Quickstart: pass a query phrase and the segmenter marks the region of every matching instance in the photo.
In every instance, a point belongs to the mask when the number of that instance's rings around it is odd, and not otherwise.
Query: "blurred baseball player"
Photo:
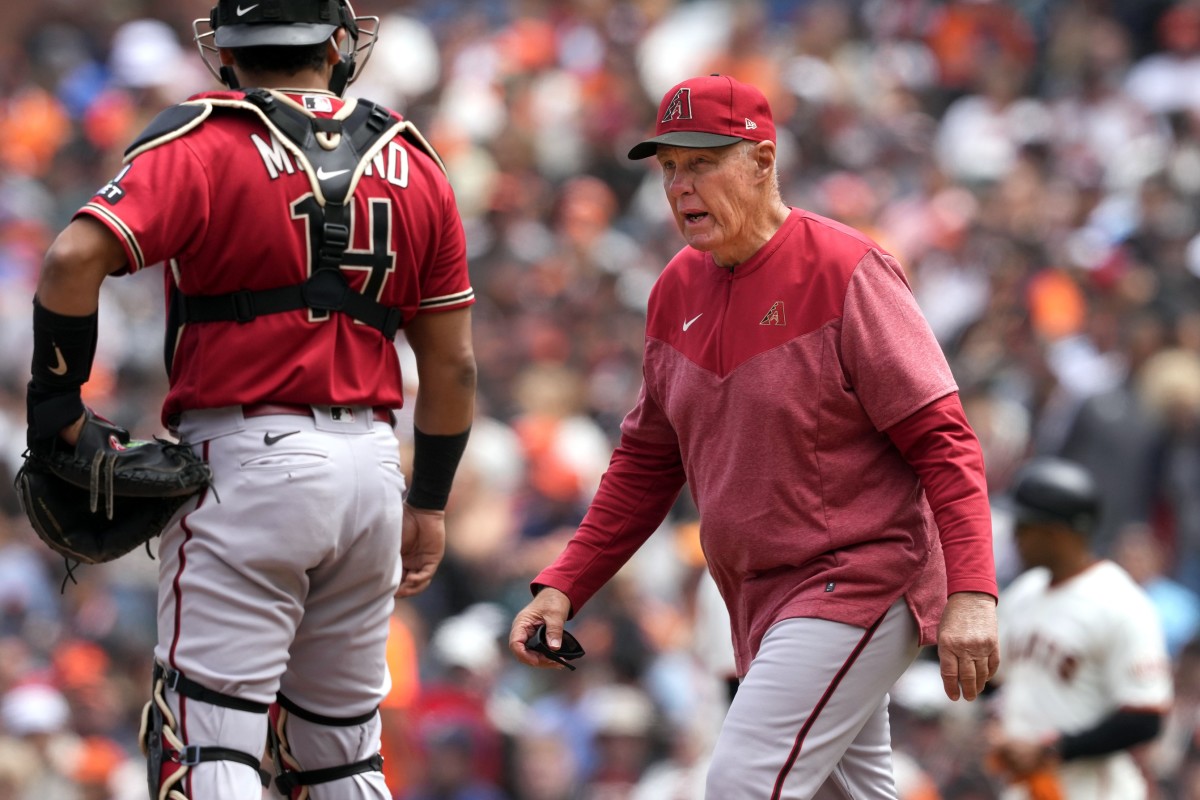
[[[965,420],[952,376],[895,260],[855,230],[783,203],[775,170],[775,128],[766,98],[755,88],[722,75],[686,79],[663,95],[656,135],[632,148],[630,158],[656,157],[674,219],[688,245],[666,266],[649,299],[641,397],[623,423],[621,440],[587,515],[560,558],[534,579],[535,599],[514,619],[509,646],[524,664],[552,667],[549,657],[525,648],[531,633],[544,621],[548,647],[558,647],[564,622],[605,583],[661,523],[686,480],[698,505],[704,554],[728,609],[740,684],[713,753],[705,790],[710,800],[841,798],[895,800],[886,694],[924,645],[938,641],[945,690],[952,699],[976,697],[998,664],[990,515],[979,443]]]
[[[199,95],[162,113],[129,148],[123,169],[83,207],[49,250],[37,289],[30,424],[72,440],[95,345],[97,296],[105,277],[163,263],[168,307],[166,358],[170,379],[162,421],[201,451],[216,475],[213,488],[188,505],[162,538],[156,669],[143,729],[151,797],[163,800],[259,800],[267,777],[258,771],[267,740],[283,796],[335,800],[391,798],[380,770],[378,704],[389,686],[384,650],[394,598],[426,587],[443,554],[446,499],[472,420],[475,373],[468,314],[472,300],[460,216],[439,159],[412,125],[378,104],[340,98],[369,55],[379,20],[356,17],[347,0],[220,0],[209,19],[196,22],[201,55],[230,90]],[[402,400],[400,367],[392,338],[401,326],[416,354],[419,377],[412,484],[407,493],[391,419]]]
[[[1060,459],[1040,458],[1027,463],[1017,475],[1011,492],[1016,521],[1016,544],[1027,571],[1014,580],[1001,597],[999,625],[1005,660],[998,697],[1000,733],[994,743],[993,760],[1013,781],[1005,800],[1139,800],[1148,797],[1147,786],[1128,749],[1155,738],[1172,696],[1171,672],[1162,631],[1154,608],[1139,586],[1115,563],[1095,558],[1088,545],[1101,508],[1093,477],[1080,465]]]

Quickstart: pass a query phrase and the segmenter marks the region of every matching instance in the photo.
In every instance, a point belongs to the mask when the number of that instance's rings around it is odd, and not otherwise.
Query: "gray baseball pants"
[[[310,416],[244,416],[238,408],[187,412],[178,428],[181,436],[200,447],[214,470],[215,484],[195,508],[164,534],[161,545],[157,659],[210,690],[261,703],[272,703],[278,691],[311,713],[336,719],[362,715],[377,707],[391,685],[384,658],[388,624],[399,580],[404,478],[400,470],[397,440],[390,426],[373,420],[370,409],[335,415],[321,406]],[[169,692],[167,698],[184,744],[228,746],[256,757],[263,755],[268,715],[224,708]],[[347,764],[379,752],[380,724],[377,713],[368,722],[350,726],[318,726],[294,716],[287,721],[290,749],[305,771]],[[195,765],[179,788],[191,800],[260,800],[263,790],[254,771],[241,763],[217,761]],[[381,772],[375,771],[312,786],[310,800],[385,800],[391,797]]]
[[[768,631],[732,703],[714,749],[706,786],[706,800],[897,800],[891,761],[888,690],[914,660],[919,650],[915,623],[902,598],[869,630],[814,618],[791,618],[775,624]]]

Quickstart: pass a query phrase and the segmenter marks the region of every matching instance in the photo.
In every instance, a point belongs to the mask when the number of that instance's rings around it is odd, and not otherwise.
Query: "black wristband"
[[[443,510],[447,503],[454,476],[469,437],[470,427],[458,434],[450,435],[427,434],[414,427],[414,448],[412,484],[406,497],[406,503],[415,508],[434,510]]]
[[[44,308],[35,297],[33,303],[33,355],[31,365],[31,377],[27,391],[27,421],[31,438],[43,439],[51,437],[80,416],[84,410],[80,390],[90,375],[97,342],[98,317],[96,313],[81,317],[62,315]]]

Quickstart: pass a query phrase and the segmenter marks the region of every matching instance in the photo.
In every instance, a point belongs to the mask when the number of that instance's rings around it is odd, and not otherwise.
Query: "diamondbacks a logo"
[[[692,119],[692,109],[690,99],[690,89],[686,87],[681,87],[672,98],[668,104],[659,123],[665,123],[671,120],[688,120]]]
[[[761,320],[760,325],[764,325],[786,326],[786,315],[783,301],[776,301]]]

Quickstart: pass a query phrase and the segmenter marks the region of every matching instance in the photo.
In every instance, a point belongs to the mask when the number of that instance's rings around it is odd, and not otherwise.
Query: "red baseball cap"
[[[639,143],[628,152],[628,159],[637,160],[655,155],[659,144],[683,147],[719,147],[742,141],[775,141],[776,135],[771,111],[767,99],[757,88],[723,75],[714,74],[685,80],[668,90],[660,103],[655,136]]]

